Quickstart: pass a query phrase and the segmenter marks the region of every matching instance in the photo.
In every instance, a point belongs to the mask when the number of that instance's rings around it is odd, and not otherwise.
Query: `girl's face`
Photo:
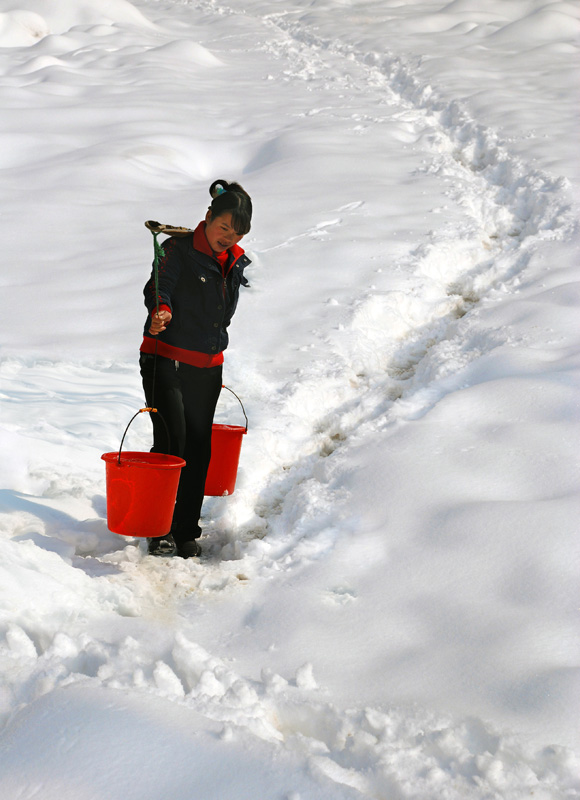
[[[205,232],[209,244],[212,250],[216,253],[221,253],[239,242],[244,237],[237,234],[232,225],[231,212],[226,212],[212,220],[211,215],[211,211],[208,211],[205,218],[206,224]]]

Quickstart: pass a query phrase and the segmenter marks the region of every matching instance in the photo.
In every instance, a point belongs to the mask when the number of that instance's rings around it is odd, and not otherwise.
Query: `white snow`
[[[251,800],[379,799],[384,800],[560,800],[579,797],[579,414],[578,63],[580,11],[575,3],[540,0],[292,0],[288,3],[241,0],[19,0],[3,4],[0,16],[0,187],[3,231],[0,510],[0,796],[9,800]],[[202,561],[148,558],[143,540],[122,538],[107,530],[103,452],[117,449],[125,425],[143,402],[136,359],[145,314],[141,294],[153,253],[145,219],[193,227],[205,212],[210,182],[219,177],[239,179],[254,197],[255,223],[244,244],[253,262],[232,328],[224,381],[242,397],[250,419],[235,495],[205,501]],[[130,429],[126,449],[149,449],[151,430],[143,414]],[[218,420],[241,423],[239,405],[224,392]]]

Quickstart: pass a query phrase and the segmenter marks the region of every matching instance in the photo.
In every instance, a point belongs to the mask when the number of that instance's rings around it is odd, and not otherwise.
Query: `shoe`
[[[176,545],[171,534],[170,533],[161,537],[148,539],[148,554],[162,556],[171,556],[175,554],[176,550]]]
[[[200,546],[196,540],[189,540],[177,546],[177,550],[176,555],[180,557],[185,559],[195,557],[199,557],[202,551]]]

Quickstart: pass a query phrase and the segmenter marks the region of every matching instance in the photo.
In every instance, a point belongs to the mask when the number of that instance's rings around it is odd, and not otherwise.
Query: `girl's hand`
[[[149,334],[156,335],[165,330],[167,326],[170,322],[172,318],[172,314],[167,309],[153,315],[151,325],[149,329]]]

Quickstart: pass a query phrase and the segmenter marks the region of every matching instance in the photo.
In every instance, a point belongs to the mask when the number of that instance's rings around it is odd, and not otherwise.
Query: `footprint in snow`
[[[345,586],[338,586],[326,590],[323,594],[323,600],[328,604],[334,606],[344,606],[353,602],[357,599],[356,592],[350,588]]]

